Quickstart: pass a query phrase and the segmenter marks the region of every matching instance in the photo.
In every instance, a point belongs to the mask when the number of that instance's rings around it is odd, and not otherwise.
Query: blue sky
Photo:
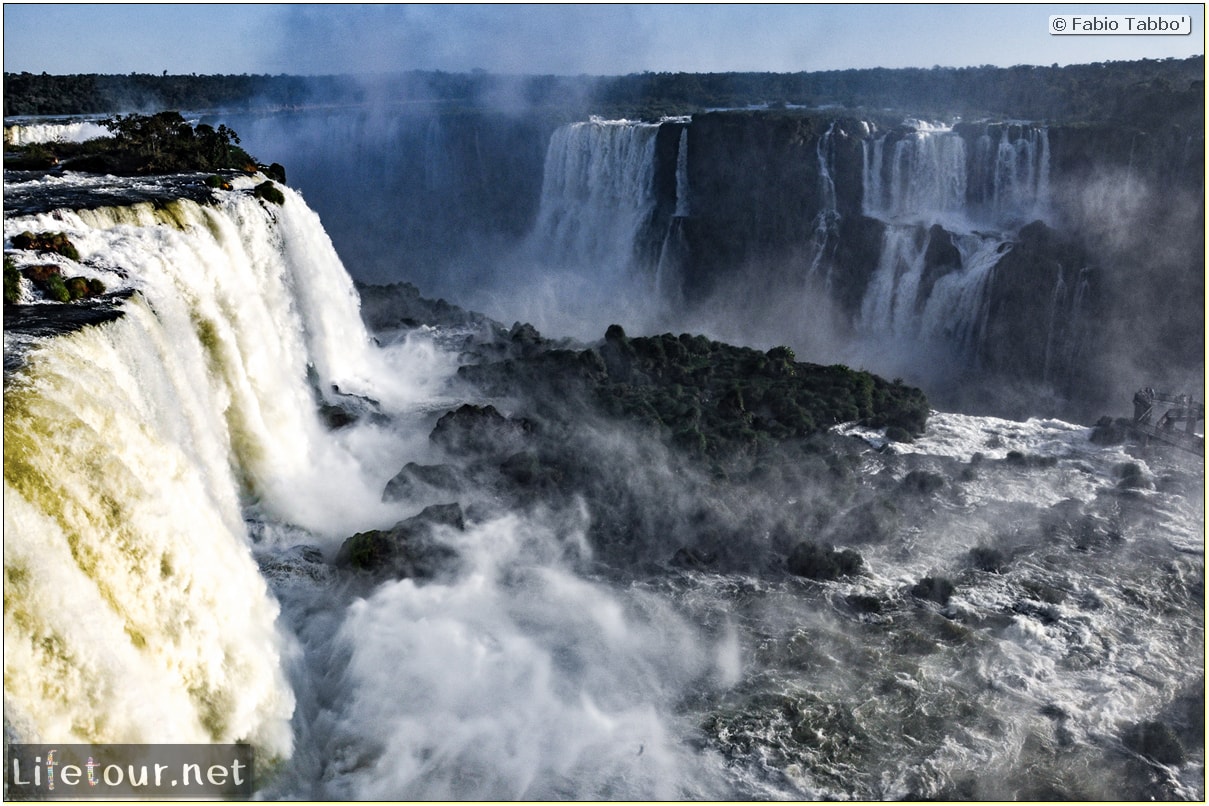
[[[1200,5],[1145,4],[885,5],[557,5],[75,4],[8,4],[3,5],[4,70],[55,73],[370,73],[412,69],[467,71],[477,68],[506,73],[615,74],[649,71],[719,72],[744,70],[785,72],[871,67],[1063,64],[1204,54],[1204,7]],[[1051,36],[1047,18],[1054,13],[1173,13],[1193,16],[1192,36]]]

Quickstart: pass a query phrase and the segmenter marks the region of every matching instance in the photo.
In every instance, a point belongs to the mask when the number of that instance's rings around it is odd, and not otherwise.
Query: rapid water
[[[895,512],[875,537],[844,536],[805,515],[797,530],[858,548],[867,572],[835,583],[792,578],[780,565],[743,573],[619,566],[602,573],[588,538],[588,509],[503,511],[485,491],[467,493],[467,527],[435,534],[461,557],[456,568],[431,580],[369,581],[328,564],[346,535],[391,524],[440,499],[381,500],[382,486],[404,463],[445,459],[426,437],[438,415],[477,394],[451,381],[458,359],[431,329],[380,345],[360,325],[357,296],[318,219],[292,190],[281,208],[253,199],[248,179],[207,207],[186,201],[8,218],[4,232],[63,230],[80,249],[80,262],[47,258],[135,293],[118,321],[35,342],[5,382],[5,719],[19,737],[44,741],[246,741],[283,762],[261,788],[263,797],[388,799],[1028,799],[1203,798],[1203,748],[1184,727],[1203,684],[1203,467],[1199,458],[1093,445],[1087,428],[1052,420],[1020,422],[934,413],[926,437],[886,452],[881,431],[845,429],[868,446],[855,455],[855,488],[831,501],[806,480],[754,504],[787,512],[854,514],[871,495]],[[620,432],[595,434],[660,508],[693,492],[677,459]],[[1147,760],[1124,738],[1135,724],[1170,724],[1187,751],[1180,761]],[[346,403],[372,397],[377,415],[333,432],[319,422],[318,402]],[[924,577],[949,578],[955,590],[944,603],[910,593]],[[738,530],[736,551],[768,552],[769,534]],[[911,493],[912,470],[942,478],[939,492]],[[979,282],[974,276],[932,293],[956,299]],[[1121,467],[1131,465],[1146,483],[1123,490]]]

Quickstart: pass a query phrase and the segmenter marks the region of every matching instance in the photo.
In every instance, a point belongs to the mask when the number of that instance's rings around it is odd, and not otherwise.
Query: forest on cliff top
[[[196,75],[4,74],[4,116],[98,114],[166,109],[243,109],[388,102],[460,107],[498,106],[553,110],[577,117],[592,113],[646,118],[754,105],[863,108],[875,110],[903,110],[910,113],[1057,121],[1120,122],[1144,127],[1149,122],[1201,122],[1204,114],[1204,58],[1120,61],[1064,66],[881,68],[789,73],[639,73],[622,76],[508,76],[477,72],[415,71],[383,76]]]

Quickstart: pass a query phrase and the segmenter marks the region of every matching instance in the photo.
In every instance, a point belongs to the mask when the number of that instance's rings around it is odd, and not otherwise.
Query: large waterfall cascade
[[[420,407],[453,366],[424,343],[374,348],[360,320],[356,293],[317,219],[298,195],[286,188],[286,203],[273,209],[252,197],[248,178],[210,207],[187,201],[48,213],[5,220],[6,237],[26,230],[64,232],[79,250],[80,263],[55,256],[69,273],[100,277],[110,289],[130,286],[135,292],[118,320],[36,342],[5,384],[5,717],[24,740],[145,743],[250,741],[271,758],[290,755],[293,695],[283,673],[294,643],[274,625],[279,610],[252,558],[245,518],[275,519],[299,525],[318,544],[397,516],[377,496],[386,471],[373,465],[373,452],[398,442],[387,434],[331,434],[318,422],[316,396],[371,395],[388,412]]]

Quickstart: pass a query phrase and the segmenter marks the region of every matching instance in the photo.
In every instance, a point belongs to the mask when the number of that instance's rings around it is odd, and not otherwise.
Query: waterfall
[[[990,126],[977,138],[973,163],[970,198],[971,206],[980,220],[1002,227],[1016,227],[1037,219],[1046,219],[1049,214],[1049,195],[1050,156],[1047,130],[1042,127],[1024,127],[1016,125]]]
[[[914,336],[918,330],[917,300],[924,267],[924,260],[930,240],[930,232],[910,226],[893,225],[886,228],[878,265],[871,279],[862,304],[860,320],[863,331],[903,337]]]
[[[690,216],[688,170],[688,142],[689,128],[686,124],[681,131],[678,143],[676,170],[676,204],[674,217],[685,217]]]
[[[296,648],[274,625],[278,610],[252,558],[246,518],[276,518],[305,530],[320,545],[398,515],[378,498],[390,470],[373,465],[372,453],[398,441],[379,432],[370,451],[349,433],[339,438],[318,422],[316,394],[336,399],[336,390],[373,396],[388,411],[420,405],[453,369],[422,343],[376,349],[361,324],[355,291],[314,213],[288,188],[281,207],[254,199],[249,178],[208,206],[182,201],[16,217],[5,221],[6,237],[25,230],[65,232],[81,255],[70,271],[100,276],[110,288],[125,285],[134,291],[118,320],[40,341],[5,383],[5,717],[25,741],[134,743],[252,742],[266,759],[290,755],[293,696],[283,670]]]
[[[815,217],[813,241],[814,249],[810,269],[811,277],[817,274],[825,256],[830,256],[838,243],[840,218],[837,208],[837,199],[834,178],[834,150],[833,135],[836,124],[834,120],[816,145],[816,155],[818,163],[819,189],[821,202],[819,211]],[[829,265],[825,285],[830,287],[831,275]]]
[[[966,139],[951,127],[919,123],[914,130],[897,137],[882,135],[863,142],[863,213],[887,223],[881,253],[862,302],[858,322],[862,332],[948,346],[965,359],[973,362],[986,324],[988,278],[1009,247],[1012,229],[1047,214],[1049,193],[1049,145],[1045,128],[1000,125],[987,127],[969,149]],[[928,266],[929,246],[938,247],[937,255],[957,253],[957,264]],[[943,227],[953,247],[933,243],[936,224]]]
[[[63,122],[33,122],[8,125],[4,126],[4,144],[15,146],[25,146],[38,143],[69,142],[83,142],[90,139],[113,136],[111,132],[97,121],[78,120]]]
[[[882,209],[883,201],[883,195],[882,176],[885,135],[871,139],[862,140],[863,169],[862,178],[862,213],[867,216],[874,217]]]
[[[654,183],[656,135],[660,125],[596,119],[560,127],[551,137],[544,168],[543,184],[533,243],[544,261],[563,268],[591,269],[596,274],[620,279],[632,273],[654,270],[641,256],[656,203]]]
[[[891,157],[889,183],[870,196],[874,203],[870,208],[874,216],[888,220],[929,223],[964,212],[967,180],[965,144],[961,137],[949,130],[916,131],[894,143]]]
[[[947,274],[937,280],[923,310],[921,321],[921,332],[924,340],[955,346],[958,354],[969,361],[975,360],[983,335],[989,301],[986,290],[994,268],[1010,247],[997,237],[974,234],[960,234],[952,237],[961,258],[959,270]]]

